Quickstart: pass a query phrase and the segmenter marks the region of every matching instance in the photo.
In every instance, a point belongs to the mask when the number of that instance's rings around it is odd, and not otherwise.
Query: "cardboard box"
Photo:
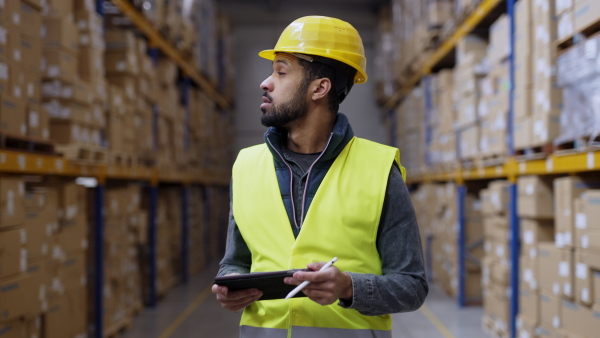
[[[482,195],[482,211],[484,215],[497,214],[507,214],[509,204],[510,182],[506,181],[492,181],[489,185],[488,190],[489,194],[489,198]]]
[[[27,220],[24,227],[27,232],[27,248],[29,259],[32,260],[41,257],[46,257],[49,253],[51,242],[51,236],[58,228],[58,216],[56,208],[48,208],[48,209],[35,212],[27,212]]]
[[[594,301],[593,302],[595,307],[597,308],[600,304],[600,271],[593,271],[593,278],[592,285],[593,297]]]
[[[22,274],[0,280],[0,322],[3,322],[18,318],[26,313],[28,308],[32,307],[33,297],[32,298],[33,291],[31,287],[30,278],[29,274]]]
[[[600,182],[585,182],[582,178],[573,176],[558,178],[554,180],[555,202],[556,246],[560,247],[572,247],[576,245],[575,240],[575,224],[576,214],[574,208],[574,201],[582,195],[587,189],[596,188],[600,188]],[[580,216],[580,222],[582,222],[582,216]]]
[[[104,67],[103,51],[102,50],[86,46],[80,48],[78,60],[78,74],[81,79],[87,82],[94,82],[98,79],[103,78],[105,74]]]
[[[539,219],[552,219],[554,216],[554,199],[553,201],[552,181],[538,176],[523,176],[518,178],[517,184],[518,194],[517,207],[519,216],[523,217]]]
[[[25,189],[23,179],[17,176],[5,176],[0,178],[0,229],[19,225],[23,224],[25,220],[24,203],[24,199]]]
[[[515,84],[516,88],[514,94],[514,105],[515,113],[514,118],[519,119],[533,115],[533,91],[531,83],[531,76],[523,73],[527,72],[527,68],[521,68],[515,71]]]
[[[46,312],[48,308],[48,296],[47,292],[49,289],[51,281],[49,271],[49,264],[46,258],[40,258],[29,262],[27,272],[30,277],[30,281],[32,285],[34,300],[33,307],[27,309],[28,314],[37,314]]]
[[[26,248],[27,240],[27,233],[25,229],[21,228],[12,228],[14,229],[0,231],[0,252],[0,279],[13,276],[26,271],[27,265],[27,255],[28,253]]]
[[[40,105],[28,105],[28,129],[28,136],[36,139],[43,140],[48,140],[50,136],[49,126],[50,122],[49,113],[48,115],[47,109]]]
[[[521,235],[521,248],[525,251],[530,247],[535,247],[540,242],[548,242],[554,240],[554,222],[547,220],[525,219],[520,219]]]
[[[74,17],[74,6],[75,0],[47,0],[43,9],[44,15],[63,18],[73,21]]]
[[[47,312],[45,316],[45,322],[43,326],[44,333],[42,337],[54,338],[69,337],[69,312],[68,310],[67,299],[64,297],[58,299],[53,303],[49,307]]]
[[[57,49],[43,50],[43,64],[46,66],[43,70],[43,77],[51,79],[58,79],[68,83],[73,83],[76,81],[77,69],[77,59],[76,55],[72,54],[65,50]]]
[[[61,223],[59,232],[54,237],[54,243],[62,248],[65,252],[80,251],[87,249],[88,245],[87,238],[87,224],[86,213],[80,212],[74,219],[64,220]]]
[[[0,324],[0,337],[5,338],[18,338],[27,337],[26,324],[22,319],[16,319],[9,321]]]
[[[79,143],[89,144],[89,129],[77,123],[72,122],[67,120],[63,121],[57,120],[52,120],[50,124],[50,139],[60,144]]]
[[[490,30],[490,44],[488,48],[488,54],[489,60],[491,64],[497,64],[501,62],[506,59],[509,55],[510,49],[510,32],[509,19],[507,15],[502,15],[491,25]]]
[[[568,301],[564,300],[562,302],[562,324],[563,328],[570,332],[586,337],[595,337],[600,330],[600,313],[598,312]]]
[[[554,141],[560,134],[560,114],[556,115],[539,114],[535,114],[532,117],[532,125],[533,129],[532,134],[532,146],[543,146],[548,144]]]
[[[571,248],[560,249],[560,255],[558,264],[559,274],[559,282],[561,285],[562,298],[572,300],[574,296],[575,283],[574,282],[574,254]]]
[[[574,28],[577,33],[587,28],[600,20],[600,2],[593,0],[575,0],[574,9],[575,7],[574,16]]]
[[[563,95],[562,97],[563,90],[559,87],[554,78],[549,79],[543,79],[535,80],[533,88],[534,92],[533,93],[533,115],[537,115],[538,118],[546,116],[554,116],[558,115],[562,112],[563,100]]]
[[[555,247],[554,242],[538,243],[539,278],[539,286],[542,291],[545,290],[556,296],[560,296],[562,290],[559,273],[559,264],[561,256],[561,250]]]
[[[523,290],[519,290],[519,315],[531,319],[531,321],[535,323],[539,323],[541,318],[540,309],[540,300],[539,295],[536,291]]]
[[[596,221],[596,220],[600,219],[600,190],[587,190],[581,197],[583,205],[582,206],[585,217],[580,217],[577,221],[580,228],[587,229],[585,228],[600,230],[600,222]]]
[[[535,36],[535,42],[537,46],[551,44],[556,40],[557,34],[557,25],[558,21],[556,16],[555,5],[555,0],[536,0],[533,5],[533,20]]]
[[[21,55],[19,47],[19,43],[20,35],[18,31],[10,26],[4,26],[0,25],[0,60],[16,65],[20,63],[21,59]]]
[[[15,136],[25,136],[27,133],[25,106],[24,99],[19,99],[6,95],[0,95],[0,132]]]
[[[5,1],[0,4],[0,23],[4,26],[8,25],[13,26],[18,26],[20,23],[20,16],[14,14],[18,14],[19,8],[19,1]]]
[[[122,50],[112,51],[112,50],[105,53],[104,60],[104,67],[108,75],[117,74],[115,75],[126,74],[132,75],[134,76],[139,74],[138,61],[134,52],[130,50]]]
[[[593,303],[595,292],[593,289],[593,270],[600,271],[600,253],[595,253],[583,250],[575,250],[575,300],[579,303],[589,305]]]
[[[554,295],[546,290],[542,290],[540,296],[540,317],[541,323],[552,328],[557,329],[561,327],[561,303],[560,298]]]
[[[515,149],[523,149],[529,147],[532,143],[532,137],[531,133],[532,127],[532,119],[528,116],[517,118],[514,122],[513,128],[514,133],[513,140]]]
[[[25,70],[21,69],[19,72],[15,72],[14,75],[21,89],[26,100],[27,104],[31,105],[40,104],[42,95],[41,92],[41,72],[32,72],[29,70]]]
[[[39,72],[42,67],[42,47],[41,40],[30,37],[25,35],[21,35],[19,42],[19,46],[21,55],[21,61],[19,65],[22,69],[26,69],[33,72]]]
[[[27,337],[42,337],[42,317],[41,315],[37,315],[25,319],[25,323],[26,327]]]
[[[557,331],[550,326],[546,325],[541,325],[537,327],[536,328],[536,338],[556,338],[557,336]]]
[[[575,29],[574,20],[574,11],[569,11],[564,13],[559,16],[557,28],[557,38],[559,42],[571,39],[574,34],[574,27]]]
[[[71,21],[56,17],[45,17],[43,21],[43,29],[42,31],[43,41],[45,48],[58,49],[64,49],[74,55],[78,52],[79,46],[79,38],[77,26]]]
[[[532,257],[527,256],[525,253],[520,256],[520,276],[519,274],[520,282],[520,286],[521,290],[534,291],[538,291],[539,277],[539,270],[538,265],[537,250],[534,250],[536,254]]]
[[[40,10],[31,6],[23,1],[21,1],[18,12],[20,24],[19,29],[23,34],[37,41],[41,38],[42,30],[42,15]]]

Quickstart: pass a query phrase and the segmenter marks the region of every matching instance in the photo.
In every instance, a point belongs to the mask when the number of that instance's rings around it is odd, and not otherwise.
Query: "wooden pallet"
[[[477,161],[477,166],[480,167],[488,167],[502,165],[506,162],[508,158],[508,154],[495,154],[493,155],[488,155],[480,157]]]
[[[557,50],[561,52],[571,47],[579,42],[584,39],[594,36],[600,32],[600,21],[597,21],[578,32],[574,32],[573,36],[571,36],[556,42]]]
[[[35,139],[24,136],[20,136],[8,134],[0,134],[0,148],[10,150],[29,152],[36,153],[47,154],[51,155],[55,154],[55,147],[53,142],[49,141]]]
[[[591,137],[587,135],[586,137],[582,137],[575,140],[564,142],[556,146],[555,155],[558,156],[563,156],[580,153],[597,151],[600,150],[600,136]]]
[[[515,150],[515,160],[519,162],[537,160],[546,158],[550,154],[554,153],[554,146],[550,143],[549,143],[539,146],[524,148]]]
[[[120,151],[113,150],[109,150],[108,153],[108,164],[112,164],[121,166],[130,167],[136,165],[135,156],[129,153]]]
[[[105,148],[100,147],[91,145],[81,144],[71,144],[67,145],[56,145],[56,152],[63,155],[66,158],[70,160],[75,162],[94,163],[94,164],[101,163],[105,163],[107,159],[107,152]]]

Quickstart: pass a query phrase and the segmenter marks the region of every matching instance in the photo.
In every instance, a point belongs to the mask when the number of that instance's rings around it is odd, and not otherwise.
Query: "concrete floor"
[[[231,313],[222,309],[210,291],[213,277],[218,269],[215,263],[202,273],[192,277],[187,285],[178,286],[159,302],[158,306],[152,309],[147,308],[134,320],[131,330],[125,332],[121,337],[128,338],[163,338],[172,337],[176,338],[199,337],[226,338],[238,336],[239,313]],[[467,337],[471,338],[486,337],[481,328],[482,307],[457,308],[455,300],[449,298],[433,286],[424,306],[416,312],[393,315],[393,337],[412,338],[458,338]]]

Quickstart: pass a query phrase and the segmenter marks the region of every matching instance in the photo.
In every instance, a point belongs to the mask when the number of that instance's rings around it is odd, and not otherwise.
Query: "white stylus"
[[[311,282],[309,281],[304,281],[295,288],[290,292],[288,294],[285,298],[286,299],[292,298],[293,297]],[[323,271],[328,268],[332,266],[338,259],[339,258],[335,257],[330,261],[328,262],[318,271]]]

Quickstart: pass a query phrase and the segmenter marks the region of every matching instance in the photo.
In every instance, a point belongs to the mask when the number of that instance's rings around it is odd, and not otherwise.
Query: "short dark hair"
[[[328,103],[330,111],[334,113],[338,112],[340,103],[344,100],[352,87],[356,70],[342,62],[333,59],[329,59],[310,55],[315,60],[312,62],[297,58],[304,71],[304,77],[301,88],[307,88],[310,82],[316,79],[329,78],[332,84],[332,88],[328,94]]]

